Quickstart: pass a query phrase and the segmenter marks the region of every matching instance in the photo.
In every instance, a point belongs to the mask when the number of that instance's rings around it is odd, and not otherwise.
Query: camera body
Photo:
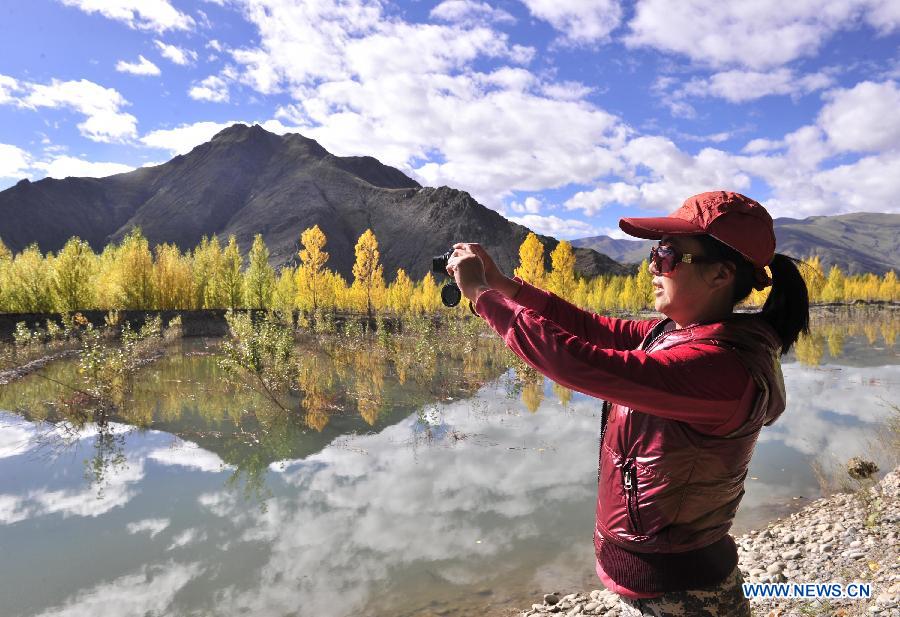
[[[441,300],[445,307],[454,307],[458,305],[462,297],[462,293],[453,279],[446,283],[441,289]],[[448,276],[446,270],[448,262],[454,251],[451,249],[443,254],[432,258],[432,272],[439,273]]]

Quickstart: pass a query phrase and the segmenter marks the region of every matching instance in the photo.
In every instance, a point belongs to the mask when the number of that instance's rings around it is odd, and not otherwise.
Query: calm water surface
[[[229,387],[216,363],[214,341],[193,341],[140,371],[128,408],[106,426],[57,424],[69,391],[35,375],[0,391],[0,541],[0,616],[310,615],[325,616],[481,615],[530,604],[537,595],[551,589],[597,588],[591,552],[600,402],[541,381],[524,382],[493,361],[441,360],[422,378],[410,379],[402,368],[377,362],[365,349],[337,367],[318,358],[314,367],[329,385],[323,393],[311,387],[284,413],[251,391]],[[790,406],[780,420],[762,432],[735,527],[737,533],[793,510],[822,494],[812,464],[827,471],[856,454],[876,459],[884,468],[894,462],[882,426],[900,399],[900,364],[894,342],[896,318],[820,323],[809,341],[783,362]],[[78,378],[73,363],[63,361],[44,370],[46,376],[67,384]]]

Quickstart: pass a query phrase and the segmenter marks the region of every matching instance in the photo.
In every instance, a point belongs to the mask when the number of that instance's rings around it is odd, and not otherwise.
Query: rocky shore
[[[845,584],[856,582],[871,584],[871,597],[867,599],[752,599],[753,617],[807,617],[822,616],[851,617],[855,616],[900,617],[900,466],[877,483],[862,484],[855,493],[839,493],[813,502],[800,511],[771,523],[766,527],[735,538],[739,553],[739,565],[746,583],[800,583],[833,582]],[[587,592],[545,594],[541,602],[518,614],[524,617],[573,617],[593,615],[604,617],[619,617],[618,598],[609,591],[599,589]]]

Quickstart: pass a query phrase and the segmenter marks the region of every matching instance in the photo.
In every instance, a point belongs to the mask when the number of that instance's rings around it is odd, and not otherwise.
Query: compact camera
[[[462,297],[461,291],[453,279],[442,287],[441,292],[442,303],[447,307],[454,307],[458,305]],[[433,257],[432,262],[432,271],[435,273],[441,273],[446,276],[448,275],[446,270],[448,262],[454,251],[452,249],[441,255]]]

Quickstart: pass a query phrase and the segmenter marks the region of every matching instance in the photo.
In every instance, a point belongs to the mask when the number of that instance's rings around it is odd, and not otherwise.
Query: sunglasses
[[[651,248],[650,259],[650,265],[651,271],[655,274],[664,275],[672,272],[679,263],[710,263],[718,260],[703,256],[695,255],[688,253],[683,253],[676,248],[670,245],[660,243],[659,245]]]

